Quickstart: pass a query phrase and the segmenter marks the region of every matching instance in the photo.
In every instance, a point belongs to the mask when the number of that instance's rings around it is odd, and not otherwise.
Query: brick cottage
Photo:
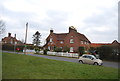
[[[70,48],[70,52],[78,52],[78,48],[80,47],[84,47],[86,51],[90,48],[90,45],[91,43],[85,35],[78,32],[77,31],[72,25],[70,28],[69,26],[69,32],[67,33],[54,33],[54,31],[52,30],[50,30],[50,34],[49,35],[46,39],[46,45],[45,43],[44,48],[49,49],[51,51],[53,51],[55,47],[62,48],[60,49],[64,50],[64,47],[69,47]]]
[[[8,37],[4,37],[2,40],[2,44],[8,44],[15,45],[13,44],[20,45],[24,45],[21,41],[16,39],[16,33],[14,38],[13,36],[12,38],[11,33],[8,33]]]

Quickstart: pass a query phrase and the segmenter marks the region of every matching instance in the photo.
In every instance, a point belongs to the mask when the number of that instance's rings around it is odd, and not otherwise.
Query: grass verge
[[[49,59],[38,57],[25,55],[15,54],[7,53],[3,53],[3,58],[2,64],[3,62],[2,71],[3,69],[2,78],[5,79],[118,79],[118,69],[106,67],[101,66],[97,66],[82,64],[75,63],[63,61],[61,61]]]

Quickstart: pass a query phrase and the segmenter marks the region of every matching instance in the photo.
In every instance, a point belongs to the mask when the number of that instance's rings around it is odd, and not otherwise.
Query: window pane
[[[71,47],[70,48],[70,52],[73,52],[73,49],[75,48]]]
[[[81,41],[81,44],[83,44],[83,41]]]
[[[70,43],[74,43],[74,39],[70,39]]]
[[[50,42],[52,42],[52,38],[50,38]]]

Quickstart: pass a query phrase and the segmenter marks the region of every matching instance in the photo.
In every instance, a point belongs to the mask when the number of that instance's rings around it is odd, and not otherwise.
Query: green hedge
[[[24,45],[18,45],[14,46],[16,45],[7,44],[3,44],[2,46],[2,50],[5,50],[14,51],[14,48],[16,51],[16,48],[20,48],[21,53],[22,52],[24,47]]]
[[[118,54],[117,56],[118,52],[114,52],[114,50],[118,50],[113,47],[109,46],[102,46],[98,48],[97,49],[97,50],[99,54],[101,59],[114,61],[118,61]]]

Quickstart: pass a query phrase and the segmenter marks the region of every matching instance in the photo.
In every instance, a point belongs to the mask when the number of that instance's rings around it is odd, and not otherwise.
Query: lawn
[[[71,62],[61,61],[48,59],[39,57],[24,55],[19,54],[3,53],[3,55],[2,60],[3,58],[2,64],[3,62],[2,71],[2,78],[5,79],[118,79],[118,69],[106,67],[100,66],[96,66],[84,64],[73,63]]]

